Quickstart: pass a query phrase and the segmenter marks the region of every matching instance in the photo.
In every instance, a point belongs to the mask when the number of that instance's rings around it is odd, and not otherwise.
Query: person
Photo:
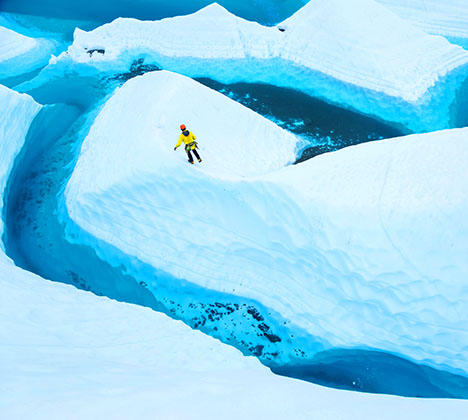
[[[184,124],[180,124],[180,128],[182,132],[179,137],[178,142],[174,148],[174,152],[184,141],[185,146],[185,150],[188,156],[188,160],[192,165],[194,162],[191,153],[192,151],[198,160],[198,163],[202,161],[196,149],[198,148],[196,140],[196,136],[188,130]]]

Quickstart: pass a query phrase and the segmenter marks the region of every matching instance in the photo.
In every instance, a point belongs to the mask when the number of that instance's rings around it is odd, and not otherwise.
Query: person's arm
[[[178,141],[175,147],[174,148],[175,151],[181,144],[183,139],[182,135],[182,133],[179,137]]]

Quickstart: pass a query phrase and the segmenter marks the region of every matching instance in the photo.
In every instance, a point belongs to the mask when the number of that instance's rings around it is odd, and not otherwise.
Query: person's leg
[[[186,152],[188,157],[188,161],[191,163],[193,163],[193,158],[189,149],[187,149]]]
[[[192,150],[194,154],[198,160],[200,163],[201,161],[201,159],[197,151],[195,150],[197,149],[194,149]]]

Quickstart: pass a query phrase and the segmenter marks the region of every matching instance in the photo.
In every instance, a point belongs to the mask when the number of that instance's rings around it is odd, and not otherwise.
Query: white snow
[[[292,160],[292,137],[259,116],[249,116],[250,112],[191,80],[168,72],[153,72],[127,82],[106,104],[90,131],[66,191],[67,209],[72,220],[100,241],[115,246],[129,256],[126,267],[131,273],[131,262],[136,258],[174,276],[210,289],[257,300],[319,341],[317,346],[380,349],[431,365],[468,373],[468,328],[468,290],[465,283],[468,275],[468,180],[466,172],[468,129],[456,129],[364,144],[321,156],[298,165],[280,168]],[[178,124],[185,123],[199,138],[203,163],[192,166],[185,162],[184,152],[172,150],[179,134]],[[78,241],[87,241],[72,222],[68,234]],[[116,258],[103,247],[102,251],[110,261]]]
[[[32,71],[47,64],[52,54],[56,48],[56,42],[41,38],[32,38],[18,33],[10,29],[0,26],[0,79],[4,79]]]
[[[468,52],[438,36],[432,36],[413,26],[374,0],[332,0],[328,1],[312,0],[278,27],[287,30],[281,33],[276,27],[267,27],[236,17],[215,3],[191,15],[152,21],[119,18],[90,32],[75,30],[73,45],[57,59],[82,71],[84,63],[100,71],[116,72],[126,71],[135,59],[144,58],[149,63],[155,63],[166,69],[193,77],[204,76],[228,83],[237,81],[264,82],[297,89],[390,121],[401,123],[416,131],[450,127],[450,105],[454,98],[456,88],[450,84],[445,87],[446,78],[465,68],[468,62]],[[443,89],[438,94],[438,113],[428,106],[434,100],[432,90]],[[104,48],[105,54],[87,52],[96,48]]]
[[[111,418],[212,419],[216,418],[283,419],[287,417],[323,419],[438,419],[443,418],[464,419],[468,402],[461,400],[428,400],[355,393],[330,389],[274,375],[254,358],[244,357],[236,350],[147,308],[121,303],[78,290],[71,286],[48,281],[19,268],[0,249],[0,418],[7,420],[26,418],[68,419]],[[0,86],[0,101],[3,110],[0,120],[0,211],[2,206],[6,182],[15,158],[23,145],[28,127],[41,107],[30,98]],[[160,158],[169,159],[163,150]],[[173,162],[182,164],[173,154]]]
[[[468,47],[468,3],[464,0],[445,0],[442,2],[438,0],[419,0],[415,1],[395,0],[376,0],[400,16],[428,33],[448,37],[452,42],[456,42],[457,39],[461,41],[463,46]]]

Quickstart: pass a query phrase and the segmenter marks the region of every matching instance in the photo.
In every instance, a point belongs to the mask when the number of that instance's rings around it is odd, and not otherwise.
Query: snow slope
[[[442,2],[437,0],[419,0],[410,2],[399,0],[376,0],[400,16],[428,33],[443,36],[449,39],[451,42],[458,43],[468,49],[468,6],[466,0],[446,0]]]
[[[50,419],[125,418],[154,419],[216,418],[283,419],[287,417],[323,419],[335,418],[346,419],[411,419],[416,418],[437,419],[447,415],[454,419],[462,419],[467,408],[467,402],[460,400],[423,400],[355,393],[330,389],[274,375],[254,358],[244,357],[236,350],[149,309],[117,302],[78,290],[68,285],[53,283],[20,269],[0,249],[0,417],[6,420],[23,418]],[[3,111],[0,118],[0,210],[2,209],[6,180],[11,170],[15,156],[20,152],[29,125],[41,107],[30,98],[0,86],[0,101]],[[0,219],[0,234],[3,230],[3,223]]]
[[[22,35],[10,29],[0,26],[0,80],[15,76],[32,71],[47,64],[53,52],[55,52],[57,46],[55,42],[41,38],[33,38]]]
[[[266,27],[234,16],[215,3],[191,15],[156,21],[139,21],[132,19],[117,19],[90,32],[76,30],[73,45],[59,57],[58,62],[82,72],[95,70],[109,72],[126,72],[135,60],[142,58],[163,68],[193,77],[204,76],[228,83],[237,81],[262,82],[299,89],[305,92],[405,126],[416,131],[448,128],[454,124],[453,112],[450,108],[460,84],[467,76],[468,52],[440,37],[431,36],[416,28],[373,0],[359,0],[352,2],[341,0],[322,1],[312,0],[292,16],[277,26],[287,30],[283,32],[274,27]],[[97,49],[105,50],[104,54],[88,52]]]
[[[468,180],[465,176],[467,129],[445,131],[365,144],[317,157],[299,165],[284,167],[292,150],[289,135],[259,116],[248,118],[248,111],[185,77],[167,72],[153,72],[127,82],[106,104],[84,142],[81,155],[66,190],[66,206],[72,221],[68,233],[72,240],[87,242],[87,231],[96,238],[105,258],[117,265],[124,263],[130,273],[135,260],[157,267],[160,277],[171,284],[181,278],[215,292],[253,299],[270,309],[279,322],[289,320],[299,340],[305,337],[309,357],[318,350],[337,347],[380,349],[434,366],[442,365],[455,372],[468,372],[467,288],[468,256]],[[172,150],[183,121],[199,138],[203,164],[188,166],[182,152]],[[128,255],[127,262],[117,258],[106,244],[110,244]],[[160,283],[148,278],[149,289],[157,294]],[[277,344],[285,353],[296,341]]]

